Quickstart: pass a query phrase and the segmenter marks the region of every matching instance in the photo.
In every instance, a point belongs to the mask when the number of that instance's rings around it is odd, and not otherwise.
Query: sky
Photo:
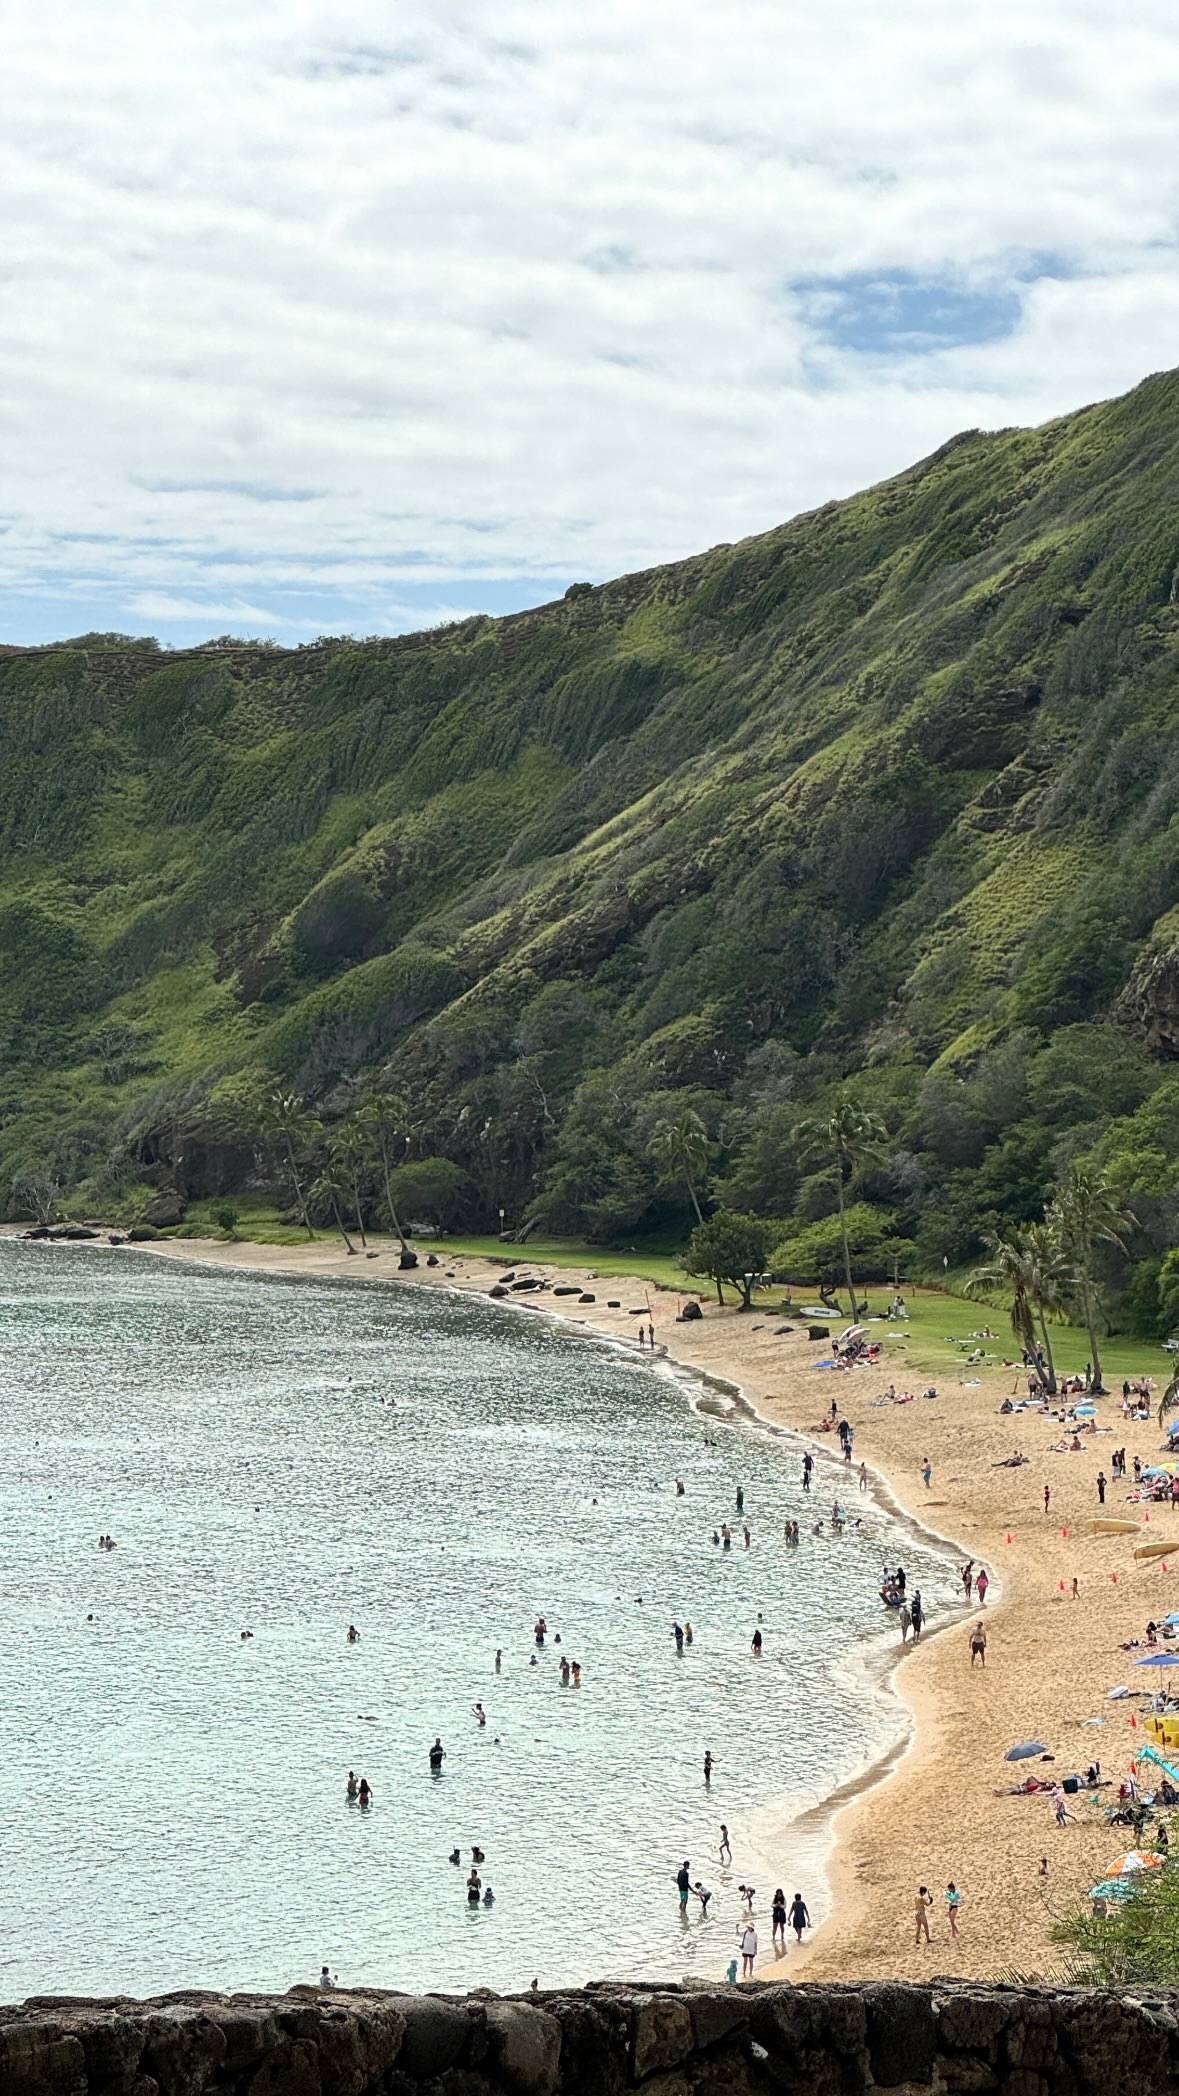
[[[5,98],[0,159],[0,641],[30,643],[96,629],[155,634],[172,647],[229,632],[305,643],[321,633],[383,634],[547,600],[565,589],[732,541],[904,468],[960,429],[1034,422],[1117,392],[1179,360],[1179,31],[1172,0],[998,0],[970,9],[916,0],[708,0],[454,0],[235,0],[10,0],[0,19]]]

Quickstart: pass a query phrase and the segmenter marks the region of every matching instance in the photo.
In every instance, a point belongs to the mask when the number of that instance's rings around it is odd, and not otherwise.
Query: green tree
[[[1038,1346],[1032,1287],[1032,1261],[1024,1241],[1024,1229],[1013,1224],[1007,1230],[988,1233],[984,1240],[989,1255],[987,1262],[974,1270],[965,1282],[964,1293],[969,1297],[988,1297],[998,1293],[1010,1294],[1010,1325],[1023,1353],[1034,1357]]]
[[[357,1248],[352,1242],[345,1222],[343,1210],[350,1194],[351,1184],[349,1173],[338,1157],[333,1155],[329,1157],[311,1188],[309,1198],[328,1207],[333,1215],[350,1255],[356,1255]]]
[[[1045,1360],[1047,1384],[1050,1394],[1057,1394],[1057,1382],[1048,1322],[1049,1316],[1066,1313],[1076,1274],[1063,1250],[1058,1230],[1049,1222],[1024,1224],[1022,1231],[1022,1239],[1027,1265],[1028,1292],[1036,1313]]]
[[[830,1159],[835,1171],[841,1245],[852,1320],[858,1318],[858,1305],[853,1280],[845,1201],[845,1185],[867,1164],[880,1159],[888,1133],[880,1119],[863,1109],[851,1094],[842,1094],[828,1113],[800,1121],[797,1131],[803,1156],[812,1161]]]
[[[1050,1210],[1050,1218],[1058,1232],[1062,1250],[1076,1271],[1076,1292],[1089,1338],[1093,1389],[1099,1393],[1103,1390],[1097,1326],[1101,1303],[1094,1273],[1095,1258],[1099,1245],[1111,1245],[1125,1252],[1123,1233],[1133,1225],[1133,1219],[1117,1202],[1105,1174],[1091,1164],[1075,1160]]]
[[[331,1146],[331,1162],[345,1184],[362,1244],[367,1248],[367,1240],[363,1212],[363,1181],[372,1156],[371,1148],[364,1129],[353,1122],[345,1125],[335,1133]]]
[[[1114,1905],[1105,1917],[1095,1916],[1089,1906],[1076,1908],[1052,1927],[1052,1941],[1069,1947],[1072,1953],[1064,1978],[1067,1983],[1118,1989],[1146,1984],[1174,1986],[1179,1979],[1179,1872],[1171,1868],[1142,1872],[1129,1898]]]
[[[319,1125],[299,1095],[276,1087],[262,1099],[258,1119],[263,1138],[285,1157],[298,1212],[308,1237],[314,1237],[303,1179],[302,1164],[314,1141]]]
[[[663,1118],[657,1122],[649,1140],[648,1150],[666,1180],[682,1179],[686,1186],[699,1224],[704,1218],[697,1192],[697,1184],[703,1185],[708,1168],[711,1148],[705,1124],[693,1109],[687,1108],[674,1118]]]
[[[386,1209],[392,1229],[404,1251],[408,1249],[393,1193],[393,1173],[405,1150],[407,1110],[404,1100],[395,1094],[375,1092],[367,1097],[354,1116],[354,1123],[367,1147],[370,1159],[380,1172],[384,1190]]]
[[[390,1174],[392,1194],[399,1210],[411,1216],[415,1214],[443,1229],[452,1221],[470,1185],[467,1174],[449,1159],[434,1157],[405,1163]]]
[[[764,1270],[768,1259],[773,1226],[755,1215],[721,1208],[708,1221],[701,1221],[693,1231],[684,1263],[688,1274],[710,1276],[716,1283],[719,1303],[724,1307],[723,1283],[727,1281],[740,1291],[742,1310],[750,1309],[753,1285]]]

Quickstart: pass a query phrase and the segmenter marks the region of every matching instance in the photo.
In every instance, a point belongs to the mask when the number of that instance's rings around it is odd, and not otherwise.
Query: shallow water
[[[808,1806],[861,1766],[880,1741],[880,1713],[840,1660],[882,1627],[878,1567],[901,1551],[928,1601],[954,1593],[944,1565],[856,1495],[862,1530],[785,1549],[783,1517],[806,1515],[797,1448],[742,1423],[722,1424],[674,1377],[544,1318],[421,1289],[294,1281],[184,1267],[121,1251],[0,1243],[1,1568],[6,1634],[0,1654],[0,1993],[155,1991],[186,1985],[280,1989],[330,1963],[343,1984],[504,1989],[622,1973],[722,1972],[732,1948],[743,1856],[719,1874],[716,1831],[774,1795]],[[480,1843],[497,1905],[471,1911],[448,1851]],[[680,1922],[673,1874],[685,1855],[716,1896],[710,1918]],[[754,1541],[725,1555],[709,1542],[713,1524],[735,1517],[739,1482]],[[819,1464],[812,1520],[853,1482]],[[373,1785],[374,1808],[362,1814],[343,1794],[350,1767]],[[582,1662],[582,1688],[560,1686],[560,1651]],[[691,1619],[695,1643],[677,1659],[672,1618]],[[448,1749],[440,1778],[426,1764],[435,1732]],[[543,1611],[550,1639],[538,1654],[531,1627]],[[790,1851],[774,1858],[777,1883],[792,1877]],[[710,1793],[700,1771],[706,1747],[717,1763]],[[749,1651],[760,1610],[765,1656]]]

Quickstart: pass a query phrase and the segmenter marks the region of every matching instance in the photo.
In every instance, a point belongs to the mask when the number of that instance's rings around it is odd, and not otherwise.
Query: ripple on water
[[[452,1989],[564,1982],[612,1972],[721,1971],[730,1954],[742,1855],[726,1879],[716,1869],[716,1831],[775,1795],[811,1804],[860,1766],[879,1741],[879,1714],[840,1658],[881,1628],[876,1576],[896,1533],[873,1506],[856,1534],[784,1550],[782,1519],[808,1513],[791,1444],[694,1410],[675,1379],[549,1321],[438,1293],[187,1269],[122,1251],[0,1244],[4,1458],[0,1476],[0,1566],[8,1630],[0,1660],[0,1786],[7,1837],[0,1859],[4,1992],[152,1992],[183,1985],[280,1989],[330,1963],[344,1982]],[[672,1879],[683,1855],[716,1893],[712,1918],[681,1927]],[[448,1851],[481,1845],[497,1905],[471,1912]],[[754,1545],[723,1554],[709,1543],[713,1524],[734,1516],[740,1481]],[[950,1592],[940,1561],[905,1544],[926,1597]],[[350,1766],[372,1783],[376,1805],[364,1815],[343,1798]],[[582,1689],[560,1687],[560,1651],[583,1664]],[[692,1621],[695,1644],[677,1660],[672,1618]],[[440,1780],[425,1765],[436,1731],[449,1754]],[[551,1637],[538,1655],[530,1632],[542,1611]],[[718,1764],[710,1795],[700,1777],[706,1747]],[[831,1471],[816,1510],[849,1482]],[[760,1610],[766,1656],[749,1653]]]

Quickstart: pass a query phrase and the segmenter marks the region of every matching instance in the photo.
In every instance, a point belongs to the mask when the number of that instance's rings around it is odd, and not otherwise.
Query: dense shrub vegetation
[[[1146,1337],[1169,1328],[1179,1310],[1179,641],[1179,375],[1162,375],[1130,395],[1034,430],[964,435],[900,478],[734,547],[593,589],[528,614],[397,640],[288,650],[226,642],[175,656],[104,634],[45,650],[0,652],[0,1181],[19,1213],[37,1176],[97,1206],[158,1191],[231,1197],[290,1173],[260,1105],[277,1087],[338,1135],[373,1085],[399,1101],[396,1170],[445,1159],[455,1171],[403,1187],[457,1223],[525,1223],[610,1241],[656,1230],[686,1238],[698,1202],[767,1220],[791,1271],[840,1276],[839,1181],[804,1136],[847,1091],[885,1137],[847,1179],[848,1228],[863,1271],[976,1263],[994,1232],[1039,1219],[1075,1159],[1100,1168],[1131,1223],[1101,1254],[1106,1306]],[[696,1122],[691,1164],[666,1131]],[[368,1172],[360,1196],[379,1208],[383,1174]]]

